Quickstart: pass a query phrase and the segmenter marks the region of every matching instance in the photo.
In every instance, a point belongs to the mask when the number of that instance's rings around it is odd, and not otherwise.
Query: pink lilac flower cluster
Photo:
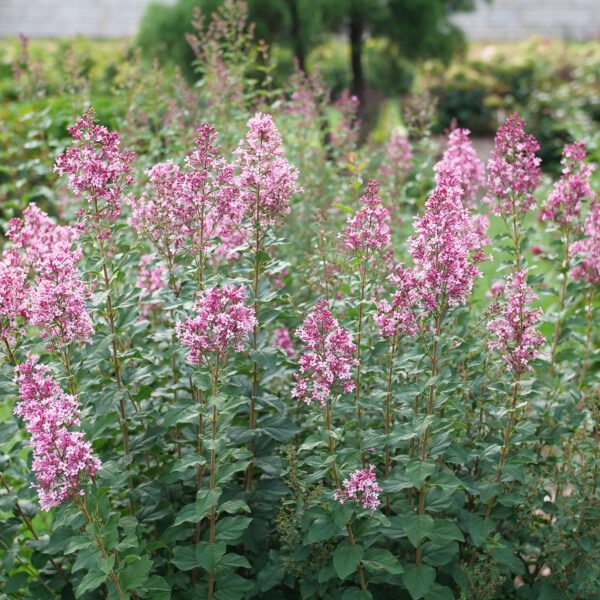
[[[80,408],[78,400],[74,397],[65,393],[49,374],[49,369],[45,365],[37,364],[38,356],[29,356],[25,362],[18,367],[16,380],[19,387],[20,402],[15,406],[14,413],[25,421],[33,453],[32,469],[35,473],[37,483],[33,487],[37,489],[42,510],[48,510],[76,496],[84,494],[82,487],[85,482],[96,474],[101,468],[101,461],[94,456],[90,442],[85,440],[83,432],[72,429],[80,425]]]
[[[304,351],[299,362],[300,372],[295,374],[295,385],[291,396],[308,404],[319,402],[324,408],[333,395],[340,392],[349,393],[354,389],[353,368],[357,363],[354,357],[355,346],[350,333],[341,327],[328,309],[326,300],[320,300],[306,318],[302,326],[297,329],[296,334],[304,344]]]
[[[290,333],[288,327],[280,327],[275,330],[273,338],[273,345],[280,348],[284,350],[288,357],[294,357],[296,353]]]
[[[584,280],[591,284],[595,285],[600,284],[600,201],[594,200],[590,204],[584,227],[585,238],[573,244],[571,251],[573,256],[579,259],[579,263],[572,269],[571,276],[576,280]]]
[[[237,186],[234,175],[234,165],[225,160],[220,147],[217,143],[217,132],[212,125],[204,123],[198,128],[196,138],[194,142],[195,148],[186,158],[187,177],[191,205],[194,215],[192,243],[197,252],[203,252],[217,235],[223,244],[228,244],[228,239],[233,236],[235,244],[237,227],[242,220],[245,208],[244,201]]]
[[[352,217],[350,217],[342,233],[343,242],[345,247],[351,250],[357,255],[365,259],[380,251],[387,249],[391,245],[390,217],[389,211],[382,204],[379,195],[379,183],[375,180],[370,180],[367,186],[365,194],[361,199],[362,205]]]
[[[355,148],[358,142],[360,130],[360,121],[358,117],[360,102],[357,96],[351,94],[348,89],[344,89],[337,100],[333,103],[333,107],[340,116],[340,121],[331,132],[331,143],[337,155],[342,155],[346,154]]]
[[[291,196],[300,191],[297,185],[298,170],[285,159],[281,137],[270,115],[257,113],[248,122],[248,133],[235,151],[236,163],[238,171],[236,182],[246,214],[256,227],[260,226],[264,228],[274,225],[278,219],[290,212],[289,204]]]
[[[230,350],[237,352],[242,351],[249,335],[257,323],[255,316],[254,309],[245,305],[246,293],[245,288],[232,285],[224,285],[220,287],[214,287],[201,291],[195,305],[195,315],[177,326],[177,334],[183,347],[189,349],[188,358],[190,363],[210,367],[215,364],[222,364],[226,359]]]
[[[504,292],[505,300],[499,315],[488,323],[487,329],[493,334],[487,345],[490,349],[499,351],[508,368],[516,377],[528,370],[532,370],[531,362],[538,356],[539,348],[544,342],[543,336],[535,328],[542,313],[541,309],[533,308],[529,306],[537,297],[526,282],[527,270],[523,269],[509,276]]]
[[[442,158],[433,168],[436,173],[453,170],[457,172],[464,191],[464,203],[469,210],[477,207],[477,195],[485,183],[484,164],[478,159],[470,138],[470,133],[468,129],[457,128],[450,132],[447,147]]]
[[[524,133],[525,122],[514,112],[497,131],[492,156],[488,164],[488,176],[487,181],[489,193],[485,200],[493,209],[495,214],[505,218],[525,213],[532,208],[535,203],[533,193],[540,184],[541,177],[540,158],[535,155],[540,146],[534,136]]]
[[[40,328],[40,337],[48,342],[48,347],[52,350],[56,350],[75,341],[88,342],[93,333],[92,323],[86,305],[87,292],[76,264],[81,257],[81,250],[72,251],[60,243],[47,252],[34,279],[33,289],[29,301],[29,323]]]
[[[394,129],[390,135],[386,146],[385,157],[380,167],[380,174],[383,182],[387,183],[389,188],[393,188],[396,192],[397,183],[405,179],[412,169],[413,153],[409,141],[398,129]]]
[[[109,226],[118,218],[124,198],[124,188],[132,183],[131,166],[135,159],[134,153],[120,149],[121,140],[118,133],[109,131],[106,127],[97,124],[93,109],[89,108],[75,124],[68,130],[74,141],[73,145],[67,148],[56,160],[55,169],[60,175],[68,175],[70,189],[77,195],[84,195],[91,206],[86,217],[84,210],[80,211],[83,225],[92,223],[96,233],[102,240],[110,236]]]
[[[481,247],[482,243],[479,235],[475,232],[472,220],[462,201],[464,194],[460,177],[456,171],[439,170],[435,188],[427,200],[424,214],[415,220],[414,227],[416,235],[410,238],[410,251],[414,264],[414,274],[418,283],[420,296],[429,311],[436,311],[440,302],[453,306],[463,304],[467,296],[471,293],[474,279],[482,275],[476,264],[485,259]]]
[[[24,333],[24,328],[28,315],[27,297],[29,292],[27,282],[27,272],[22,264],[18,253],[9,250],[4,252],[0,260],[0,338],[11,347],[15,345],[18,337]]]
[[[561,177],[555,184],[547,199],[541,215],[543,220],[551,220],[561,225],[577,226],[580,222],[582,201],[592,196],[592,191],[590,185],[590,179],[592,171],[592,166],[585,163],[586,152],[584,142],[579,142],[565,146],[561,162],[563,166]]]
[[[47,340],[50,350],[56,350],[74,341],[88,342],[93,332],[90,316],[85,305],[88,294],[77,265],[81,257],[81,249],[71,247],[78,234],[72,227],[58,225],[47,215],[32,203],[23,213],[23,217],[10,220],[7,236],[13,244],[9,251],[12,255],[11,263],[17,270],[16,275],[18,279],[26,269],[30,273],[33,280],[26,299],[26,311],[29,323],[40,328],[40,338]]]
[[[418,325],[415,317],[414,308],[419,300],[418,284],[411,269],[399,264],[387,278],[395,288],[390,302],[384,299],[375,301],[377,311],[373,319],[379,328],[379,334],[383,337],[388,339],[403,335],[409,335],[414,337],[417,333]]]
[[[234,168],[222,157],[220,146],[216,145],[217,132],[210,124],[202,124],[197,131],[194,150],[187,155],[183,169],[171,161],[156,164],[147,171],[149,186],[142,196],[131,201],[133,210],[130,222],[138,232],[148,237],[163,257],[171,264],[179,253],[189,250],[193,254],[204,253],[217,236],[225,237],[231,225],[241,220],[242,209],[237,190],[234,184]]]
[[[155,258],[150,255],[143,255],[140,260],[140,267],[136,281],[136,287],[140,289],[139,298],[140,302],[165,286],[164,277],[166,269],[163,265],[151,265]],[[140,309],[142,315],[146,316],[161,305],[158,303],[142,303]]]
[[[381,504],[379,497],[380,493],[383,491],[376,480],[375,469],[375,465],[369,465],[368,469],[359,469],[350,474],[350,478],[343,480],[343,490],[339,489],[336,491],[334,496],[342,505],[347,501],[352,501],[357,505],[374,512]]]
[[[79,235],[76,229],[70,226],[63,226],[59,225],[35,204],[31,202],[24,211],[21,218],[14,218],[9,221],[6,237],[11,241],[14,248],[22,252],[21,257],[25,266],[38,270],[48,253],[55,246],[59,245],[65,248],[70,248]]]

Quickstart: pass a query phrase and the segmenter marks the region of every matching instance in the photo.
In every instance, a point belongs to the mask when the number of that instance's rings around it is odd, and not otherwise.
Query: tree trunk
[[[352,88],[352,92],[360,100],[362,108],[364,93],[364,81],[362,65],[362,58],[363,36],[364,29],[363,22],[359,11],[353,8],[350,13],[349,30],[349,34],[351,49]]]
[[[287,0],[290,12],[291,22],[291,35],[293,44],[294,52],[298,67],[301,71],[305,72],[305,52],[304,43],[302,37],[302,29],[297,0]]]

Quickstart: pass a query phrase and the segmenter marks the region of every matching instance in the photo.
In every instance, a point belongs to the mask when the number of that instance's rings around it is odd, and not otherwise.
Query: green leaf
[[[240,568],[251,568],[251,565],[248,560],[244,557],[240,555],[233,553],[227,553],[218,560],[217,566],[221,567]]]
[[[226,517],[219,520],[216,525],[216,537],[219,542],[227,542],[231,544],[235,544],[240,542],[245,531],[251,523],[252,519],[244,516],[238,515],[239,516]]]
[[[174,549],[171,561],[179,570],[187,571],[197,567],[198,563],[194,546],[178,546]]]
[[[464,542],[464,536],[456,524],[448,520],[435,520],[433,532],[428,536],[432,543],[442,546],[452,541]]]
[[[174,526],[180,525],[181,523],[188,522],[196,523],[200,521],[208,514],[209,510],[217,504],[222,492],[219,488],[212,490],[200,490],[197,494],[197,499],[194,503],[184,506],[179,512],[174,522]]]
[[[342,596],[342,600],[372,600],[372,594],[367,590],[362,590],[356,587],[352,587],[345,590]]]
[[[210,542],[202,542],[196,546],[196,551],[197,565],[209,572],[214,572],[219,560],[222,558],[226,551],[226,544],[222,542],[208,543]]]
[[[455,596],[451,589],[445,586],[435,583],[434,583],[426,595],[424,600],[455,600]]]
[[[473,540],[473,543],[477,546],[481,546],[486,540],[496,529],[496,524],[490,519],[484,519],[477,515],[472,515],[470,518],[467,529]]]
[[[333,566],[338,576],[343,580],[351,574],[356,572],[357,568],[363,557],[364,552],[362,547],[356,544],[341,544],[335,549],[333,556]]]
[[[428,542],[423,547],[423,560],[429,564],[435,566],[442,566],[447,564],[458,554],[459,550],[458,544],[455,542],[451,542],[443,546],[439,546]]]
[[[75,593],[76,598],[83,596],[87,592],[97,589],[101,585],[107,580],[107,574],[99,570],[95,569],[87,572],[77,587]]]
[[[171,470],[173,472],[182,472],[193,466],[203,465],[207,463],[206,458],[197,454],[190,454],[176,461],[173,466]]]
[[[119,570],[120,585],[123,591],[137,589],[144,586],[146,584],[150,570],[152,566],[152,561],[146,557],[142,557],[125,566],[124,570]]]
[[[330,515],[323,513],[318,515],[317,519],[310,525],[307,535],[307,543],[314,543],[321,542],[330,538],[337,534],[342,528],[328,516]]]
[[[413,546],[417,547],[423,539],[429,536],[434,531],[434,519],[429,515],[422,515],[412,514],[405,517],[403,525],[404,531]]]
[[[171,600],[171,587],[162,577],[156,576],[151,576],[144,586],[144,590],[149,596],[150,600]]]
[[[216,590],[214,597],[217,600],[239,600],[245,597],[248,592],[254,587],[252,582],[242,577],[235,573],[230,573],[225,576],[219,577],[217,581]]]
[[[406,588],[409,592],[413,600],[418,600],[425,597],[435,581],[435,571],[432,567],[423,564],[419,565],[411,565],[406,566],[404,574],[402,576],[402,580]]]
[[[388,550],[381,548],[371,548],[366,551],[363,563],[366,569],[369,571],[375,572],[384,571],[391,574],[400,574],[403,572],[403,568],[397,558]]]
[[[430,477],[435,471],[436,465],[435,461],[428,459],[424,461],[414,459],[407,465],[405,474],[406,478],[412,483],[415,488],[421,488],[428,477]]]

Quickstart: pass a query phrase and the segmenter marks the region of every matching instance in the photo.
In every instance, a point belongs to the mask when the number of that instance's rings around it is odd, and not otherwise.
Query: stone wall
[[[600,37],[600,0],[498,0],[488,3],[483,0],[477,0],[478,6],[474,12],[458,14],[453,17],[453,21],[463,29],[469,39],[480,40],[518,40],[533,36],[540,36],[580,40]]]
[[[153,0],[0,0],[0,37],[24,33],[30,37],[54,37],[80,35],[95,37],[121,37],[131,35],[135,30],[146,7]],[[454,21],[463,28],[470,39],[509,40],[521,39],[534,35],[575,39],[600,37],[600,0],[494,0],[490,5],[483,0],[478,0],[478,8],[475,12],[455,15]],[[176,0],[160,0],[166,4]]]
[[[58,37],[80,35],[92,37],[124,37],[134,33],[141,17],[151,0],[0,0],[0,37],[12,36],[23,33],[29,37]],[[165,4],[176,0],[160,0]]]

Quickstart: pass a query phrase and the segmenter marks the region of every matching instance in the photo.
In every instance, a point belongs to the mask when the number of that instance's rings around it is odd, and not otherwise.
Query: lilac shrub
[[[600,243],[600,215],[591,145],[577,141],[563,149],[563,171],[555,182],[542,172],[538,144],[518,114],[501,123],[488,164],[477,155],[467,129],[453,129],[443,147],[430,137],[425,102],[408,120],[410,141],[396,130],[385,145],[362,143],[357,100],[347,91],[336,98],[318,76],[296,72],[284,90],[270,90],[270,62],[264,45],[256,46],[238,3],[227,1],[210,25],[197,18],[194,50],[207,71],[201,87],[188,90],[190,111],[163,121],[162,104],[146,121],[125,119],[122,135],[99,122],[91,108],[76,121],[54,167],[61,180],[39,207],[32,203],[5,224],[6,238],[0,258],[0,325],[4,422],[0,428],[0,587],[9,598],[293,599],[596,598],[600,592],[600,523],[597,319]],[[265,86],[254,78],[255,56],[260,56]]]

